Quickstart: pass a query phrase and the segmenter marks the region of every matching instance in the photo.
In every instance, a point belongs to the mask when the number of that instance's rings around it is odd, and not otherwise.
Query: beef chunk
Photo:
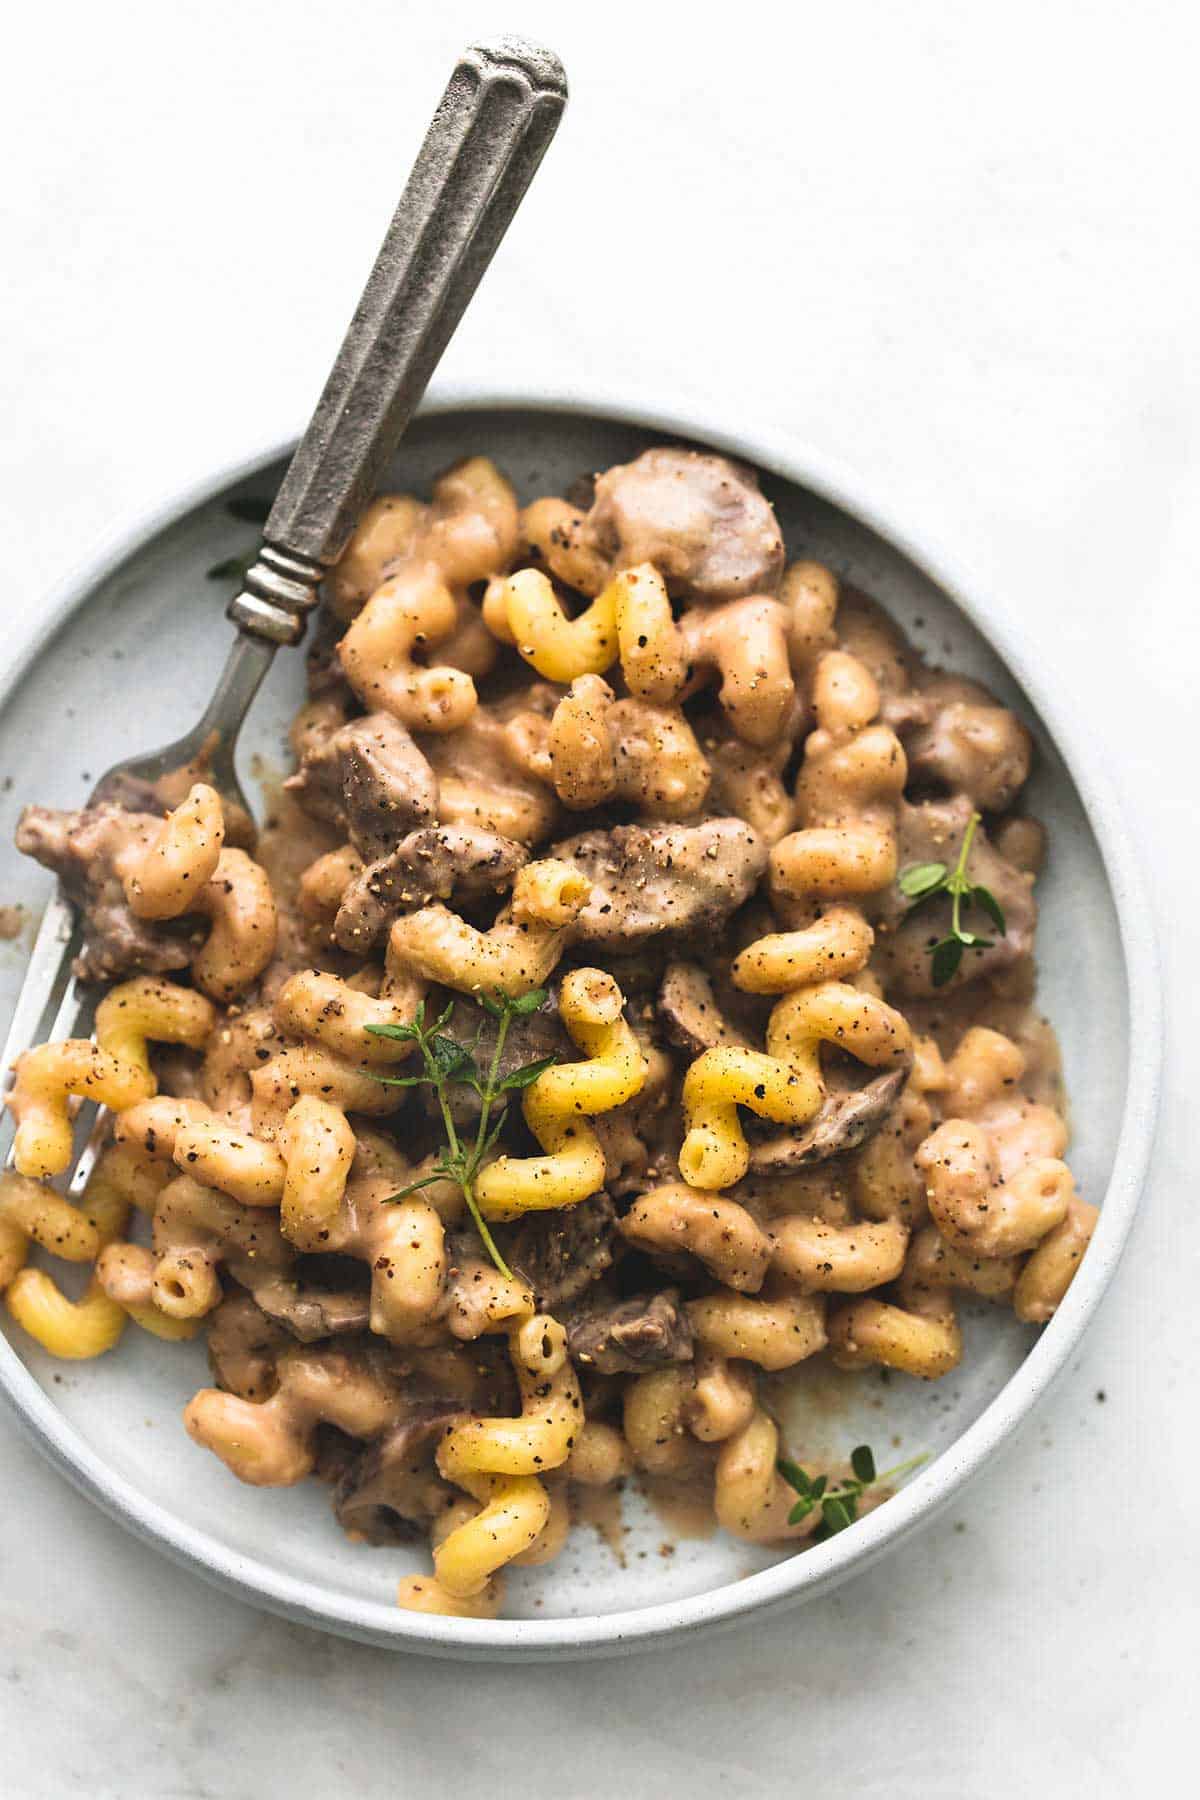
[[[463,1411],[454,1400],[431,1400],[415,1403],[409,1415],[348,1463],[337,1483],[332,1504],[339,1522],[348,1533],[374,1544],[403,1543],[425,1534],[429,1523],[449,1498],[450,1490],[435,1472],[433,1454],[449,1422]]]
[[[693,1348],[690,1325],[676,1289],[653,1294],[641,1295],[579,1315],[568,1328],[568,1350],[573,1361],[604,1374],[635,1373],[692,1360]]]
[[[388,855],[367,866],[345,891],[334,925],[334,934],[341,947],[363,955],[379,940],[395,917],[434,900],[466,903],[508,887],[528,856],[527,849],[516,841],[476,827],[443,825],[410,832]]]
[[[437,783],[432,770],[404,727],[387,713],[376,713],[347,722],[304,753],[300,769],[284,785],[311,815],[342,830],[366,863],[389,854],[407,833],[434,820],[437,807]]]
[[[778,522],[752,471],[717,455],[666,447],[648,450],[629,464],[616,466],[596,478],[594,500],[584,525],[584,540],[619,568],[649,562],[659,571],[673,595],[716,602],[751,594],[773,594],[783,571],[784,547]]]
[[[83,948],[72,966],[77,977],[85,981],[111,981],[133,973],[163,974],[188,966],[193,948],[187,939],[187,927],[177,921],[147,921],[138,918],[128,906],[116,864],[124,851],[147,847],[161,830],[162,817],[105,803],[77,812],[63,812],[35,806],[25,807],[20,817],[15,838],[17,848],[59,875],[64,890],[82,911]]]
[[[766,865],[767,850],[757,833],[738,818],[713,817],[696,826],[632,825],[587,832],[556,845],[549,854],[575,864],[592,882],[592,892],[574,927],[575,940],[610,950],[629,949],[664,933],[713,935],[753,891]]]
[[[924,997],[951,991],[980,976],[998,973],[1032,952],[1037,909],[1032,892],[1032,879],[1000,856],[980,826],[973,839],[967,870],[970,881],[990,889],[1006,919],[1006,932],[1001,936],[985,917],[973,909],[966,922],[970,928],[987,932],[990,948],[967,948],[952,982],[940,990],[933,987],[931,947],[949,932],[951,900],[943,895],[910,911],[910,903],[895,884],[883,894],[876,922],[876,959],[888,987],[903,997]],[[948,801],[900,806],[898,859],[900,870],[911,864],[939,861],[954,865],[973,811],[970,800],[961,794]]]
[[[529,1283],[540,1309],[552,1311],[574,1301],[612,1265],[616,1210],[607,1194],[600,1194],[573,1207],[536,1213],[527,1217],[507,1239],[506,1260]]]
[[[695,963],[675,962],[667,966],[658,995],[657,1010],[668,1039],[673,1045],[694,1055],[722,1045],[746,1047],[748,1040],[726,1020],[715,997],[709,977]]]
[[[860,1089],[828,1094],[819,1114],[801,1134],[774,1137],[751,1146],[751,1170],[758,1175],[781,1174],[819,1163],[860,1146],[880,1128],[893,1110],[908,1077],[908,1068],[900,1068],[877,1076]]]

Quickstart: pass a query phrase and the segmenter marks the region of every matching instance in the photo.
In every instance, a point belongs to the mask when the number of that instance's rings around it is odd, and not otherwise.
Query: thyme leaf
[[[1007,929],[1004,912],[993,894],[983,885],[971,883],[966,872],[972,843],[982,816],[972,811],[954,867],[935,861],[908,865],[897,877],[899,891],[912,902],[905,915],[906,920],[923,904],[941,894],[946,894],[951,899],[951,917],[949,935],[931,944],[931,977],[934,987],[943,987],[951,981],[961,965],[964,949],[987,949],[995,942],[970,930],[963,925],[963,911],[978,906],[1002,935]]]
[[[239,496],[226,500],[225,510],[229,516],[240,522],[261,526],[265,524],[269,516],[274,500],[268,497],[246,496]]]
[[[429,1085],[437,1096],[446,1136],[433,1171],[412,1182],[388,1198],[394,1202],[440,1179],[451,1179],[459,1185],[481,1240],[497,1269],[506,1277],[512,1276],[479,1209],[474,1187],[483,1163],[496,1142],[507,1118],[506,1092],[524,1090],[558,1060],[555,1056],[542,1057],[501,1077],[500,1070],[511,1020],[534,1013],[547,999],[546,989],[538,989],[516,998],[499,993],[474,996],[479,1006],[497,1021],[496,1041],[486,1073],[480,1070],[474,1054],[480,1040],[480,1031],[468,1046],[445,1034],[458,1003],[453,1000],[433,1023],[427,1027],[424,1001],[419,1003],[410,1024],[366,1026],[371,1035],[414,1043],[422,1064],[421,1073],[405,1076],[374,1075],[382,1084],[399,1087]],[[460,1137],[451,1109],[449,1091],[452,1084],[468,1084],[480,1098],[480,1116],[474,1137]]]
[[[257,558],[258,553],[257,546],[253,551],[229,557],[209,567],[206,571],[206,579],[223,581],[230,580],[242,581]]]
[[[866,1445],[858,1445],[851,1454],[852,1475],[831,1481],[827,1474],[812,1476],[791,1459],[780,1457],[775,1465],[783,1479],[799,1496],[788,1515],[788,1525],[794,1525],[806,1518],[819,1506],[821,1511],[821,1520],[813,1539],[819,1541],[841,1532],[856,1521],[860,1502],[868,1489],[888,1482],[918,1467],[928,1459],[924,1454],[879,1473],[872,1450]]]

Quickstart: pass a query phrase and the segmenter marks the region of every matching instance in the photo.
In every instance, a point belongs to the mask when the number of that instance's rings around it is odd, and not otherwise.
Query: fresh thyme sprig
[[[225,502],[225,512],[238,522],[264,526],[274,503],[274,496],[257,496],[251,495],[231,498]]]
[[[858,1505],[867,1489],[909,1472],[928,1460],[926,1453],[880,1473],[876,1472],[874,1455],[868,1445],[860,1445],[851,1452],[852,1476],[840,1479],[831,1486],[826,1475],[811,1477],[795,1463],[782,1457],[777,1462],[778,1473],[800,1496],[788,1515],[788,1525],[797,1524],[820,1505],[822,1520],[813,1538],[816,1542],[844,1530],[857,1519]]]
[[[391,1203],[447,1177],[459,1185],[479,1235],[498,1270],[506,1277],[512,1276],[477,1205],[474,1185],[484,1160],[496,1141],[507,1117],[507,1101],[502,1101],[493,1118],[493,1110],[503,1094],[527,1088],[558,1059],[552,1055],[531,1062],[501,1078],[499,1068],[512,1019],[535,1013],[547,997],[545,989],[538,989],[517,998],[501,994],[476,996],[479,1005],[497,1021],[496,1041],[487,1073],[481,1073],[474,1057],[483,1031],[482,1021],[469,1045],[444,1034],[458,1004],[453,1000],[427,1029],[424,1002],[418,1003],[412,1024],[367,1026],[373,1035],[414,1043],[423,1063],[422,1073],[403,1076],[375,1075],[383,1084],[401,1087],[432,1086],[437,1096],[447,1138],[431,1171],[388,1197]],[[470,1087],[480,1100],[480,1116],[474,1136],[459,1134],[448,1098],[451,1082]]]
[[[958,970],[965,948],[988,949],[994,942],[964,928],[961,921],[964,906],[977,905],[987,914],[1003,936],[1007,928],[1004,913],[991,891],[983,885],[971,883],[966,872],[971,845],[982,815],[972,812],[953,871],[945,863],[936,861],[910,865],[900,872],[898,883],[901,892],[913,902],[905,916],[910,917],[917,908],[944,891],[952,897],[950,934],[934,944],[931,953],[931,974],[934,987],[946,985]]]
[[[225,502],[225,512],[239,523],[263,526],[268,518],[273,502],[269,497],[239,496]],[[228,557],[209,567],[205,573],[208,580],[235,580],[241,583],[258,556],[257,542],[253,549],[245,553]]]
[[[220,581],[234,580],[242,582],[259,554],[257,545],[254,549],[241,555],[230,556],[209,567],[206,571],[206,579]]]

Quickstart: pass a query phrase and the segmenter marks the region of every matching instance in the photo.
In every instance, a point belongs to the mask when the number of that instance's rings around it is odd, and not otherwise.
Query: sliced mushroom
[[[759,1175],[783,1174],[821,1162],[862,1145],[883,1125],[899,1098],[909,1075],[907,1066],[877,1076],[860,1089],[828,1094],[819,1114],[803,1133],[772,1138],[751,1147],[751,1171]]]
[[[370,1298],[366,1291],[325,1292],[314,1289],[303,1289],[294,1282],[280,1280],[266,1283],[255,1288],[254,1299],[261,1311],[302,1343],[314,1343],[331,1336],[366,1331],[369,1325]]]
[[[432,1455],[449,1422],[463,1412],[461,1406],[453,1400],[433,1400],[416,1403],[408,1417],[395,1425],[351,1463],[337,1483],[332,1504],[339,1522],[348,1534],[375,1544],[403,1543],[425,1534],[429,1521],[444,1505],[452,1490],[436,1474]]]
[[[722,1045],[746,1047],[749,1041],[726,1020],[715,997],[711,981],[697,964],[676,961],[668,965],[659,990],[657,1007],[667,1038],[673,1045],[694,1055]]]
[[[645,1294],[588,1312],[575,1320],[568,1329],[568,1350],[574,1362],[603,1374],[637,1373],[692,1360],[693,1352],[692,1330],[677,1290],[665,1290],[655,1294]]]
[[[269,1398],[275,1387],[275,1366],[277,1354],[292,1341],[279,1324],[266,1316],[249,1293],[232,1284],[229,1290],[210,1317],[207,1336],[207,1346],[209,1363],[218,1386],[247,1400],[259,1402]]]
[[[611,1199],[604,1192],[574,1207],[532,1214],[516,1229],[504,1247],[508,1264],[530,1284],[540,1308],[550,1311],[577,1298],[612,1265],[616,1214]]]

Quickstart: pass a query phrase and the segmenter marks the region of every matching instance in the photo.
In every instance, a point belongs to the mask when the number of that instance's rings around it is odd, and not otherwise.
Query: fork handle
[[[228,614],[243,632],[279,645],[299,643],[321,578],[339,557],[423,393],[435,366],[519,205],[560,120],[567,94],[564,71],[554,53],[510,37],[466,50],[443,95],[314,415],[288,467],[266,524],[262,548]]]

